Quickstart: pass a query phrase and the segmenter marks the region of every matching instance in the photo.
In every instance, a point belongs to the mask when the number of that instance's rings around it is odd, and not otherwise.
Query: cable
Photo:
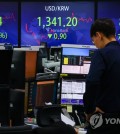
[[[78,119],[80,125],[81,127],[82,123],[78,115],[77,109],[76,111],[75,109],[75,113]]]

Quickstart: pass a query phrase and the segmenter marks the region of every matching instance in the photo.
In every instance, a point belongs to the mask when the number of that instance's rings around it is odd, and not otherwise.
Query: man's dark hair
[[[96,35],[96,32],[100,32],[104,34],[106,37],[115,36],[116,29],[115,28],[114,22],[110,19],[106,18],[100,18],[102,19],[97,19],[92,25],[90,31],[90,36],[92,37]]]

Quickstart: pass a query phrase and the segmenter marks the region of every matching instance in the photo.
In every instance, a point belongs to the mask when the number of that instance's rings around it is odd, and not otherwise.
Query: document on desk
[[[61,113],[61,119],[63,122],[72,126],[75,126],[75,122],[70,119]]]

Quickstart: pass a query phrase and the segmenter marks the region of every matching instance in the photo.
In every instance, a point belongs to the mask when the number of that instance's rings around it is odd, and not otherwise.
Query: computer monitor
[[[1,61],[0,68],[0,85],[9,85],[10,76],[11,64],[12,60],[13,50],[0,50],[0,63]]]
[[[78,105],[83,105],[83,95],[85,91],[85,80],[83,80],[78,78],[74,78],[70,77],[72,78],[65,78],[67,77],[61,79],[61,95],[60,93],[61,97],[61,102],[59,103],[63,104]]]
[[[60,61],[61,57],[61,47],[54,47],[54,46],[50,48],[50,52],[49,52],[51,59],[53,59],[56,63],[56,61]]]
[[[5,126],[9,125],[9,110],[10,96],[10,89],[8,85],[4,86],[6,85],[2,86],[0,84],[0,122],[1,126]]]
[[[10,105],[9,112],[9,117],[12,121],[12,126],[19,126],[22,125],[20,126],[24,125],[24,114],[25,116],[24,112],[24,108],[25,98],[25,94],[24,90],[11,89],[10,92],[9,97],[10,95],[10,102],[9,100]]]
[[[56,80],[50,79],[52,80],[47,80],[46,78],[41,81],[37,81],[36,86],[37,86],[36,89],[33,89],[32,96],[32,102],[33,106],[43,106],[47,104],[45,103],[50,103],[54,104],[56,100],[55,101],[56,97],[56,90],[57,92],[56,86],[57,82],[56,84]]]
[[[67,45],[62,45],[67,47],[62,47],[62,52],[61,67],[61,73],[64,74],[71,74],[86,75],[88,74],[91,62],[91,57],[94,53],[94,52],[96,49],[97,48],[91,45],[87,45],[85,46],[83,45],[77,46],[66,44]]]
[[[9,121],[9,104],[10,100],[9,102],[10,98],[10,89],[9,85],[10,73],[12,58],[13,51],[11,50],[0,50],[0,63],[1,61],[0,68],[0,122],[1,126],[8,125]]]
[[[13,53],[11,68],[10,79],[10,87],[14,89],[25,89],[25,51],[18,50],[14,50]]]
[[[112,19],[115,25],[116,31],[116,38],[120,43],[120,16],[119,11],[120,13],[120,6],[119,8],[120,2],[119,1],[113,2],[115,1],[111,2],[113,1],[106,2],[108,1],[100,1],[102,2],[98,2],[98,14],[97,18],[108,18]],[[115,9],[117,10],[112,10]]]
[[[0,2],[0,45],[9,44],[13,46],[19,47],[18,46],[18,2]]]
[[[44,73],[44,66],[43,66],[45,61],[46,63],[49,58],[47,57],[49,57],[48,53],[48,49],[45,47],[42,48],[39,48],[39,51],[37,53],[37,57],[36,70],[36,74],[39,73]]]
[[[91,58],[94,53],[96,49],[97,48],[92,45],[78,45],[66,44],[62,44],[61,69],[61,73],[60,90],[60,95],[61,97],[60,102],[61,104],[78,105],[83,105],[83,95],[85,91],[86,84],[85,81],[87,74],[88,74],[91,62]]]
[[[90,45],[92,44],[89,33],[91,24],[94,20],[94,2],[87,1],[87,2],[76,1],[70,2],[62,2],[58,1],[60,2],[22,2],[21,7],[21,46],[33,46],[33,45],[37,46],[41,44],[41,42],[47,42],[47,46],[49,47],[54,46],[61,46],[62,43],[84,44],[88,44]]]

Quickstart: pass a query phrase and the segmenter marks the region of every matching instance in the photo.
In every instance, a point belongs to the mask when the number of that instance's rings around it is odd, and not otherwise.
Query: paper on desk
[[[65,123],[70,125],[73,126],[75,125],[75,122],[71,120],[67,117],[61,113],[61,120]]]

